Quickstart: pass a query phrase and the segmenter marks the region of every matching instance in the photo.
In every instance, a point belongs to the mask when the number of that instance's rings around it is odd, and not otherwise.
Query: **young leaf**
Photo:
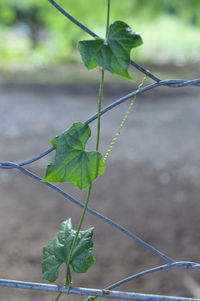
[[[128,68],[130,63],[130,55],[131,49],[139,46],[143,43],[140,35],[133,32],[131,28],[125,23],[121,21],[117,21],[111,24],[109,28],[107,40],[100,39],[92,40],[84,40],[79,42],[78,47],[84,63],[86,67],[90,70],[98,66],[103,68],[113,73],[120,75],[129,79],[132,79],[128,72]]]
[[[51,282],[53,282],[57,280],[61,266],[65,263],[67,264],[70,251],[72,244],[76,231],[72,229],[71,219],[68,219],[60,224],[59,231],[53,241],[49,244],[43,248],[42,270],[42,274],[43,278]],[[69,264],[76,273],[84,273],[95,263],[95,259],[92,255],[93,242],[92,240],[93,232],[93,228],[84,231],[80,231],[78,237],[77,242],[70,261]]]
[[[88,152],[85,149],[85,145],[91,134],[89,126],[79,122],[73,124],[70,129],[66,131],[60,135],[55,137],[51,142],[56,150],[56,154],[54,162],[47,167],[46,174],[43,181],[54,182],[70,182],[83,189],[90,185],[97,177],[99,175],[104,173],[104,164],[102,156],[99,152],[94,151]]]

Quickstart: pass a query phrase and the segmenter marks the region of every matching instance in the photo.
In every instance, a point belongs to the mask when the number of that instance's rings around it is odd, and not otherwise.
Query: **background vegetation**
[[[3,73],[13,72],[13,70],[31,70],[57,65],[62,65],[66,63],[75,63],[79,62],[79,55],[76,49],[77,40],[89,37],[65,18],[46,0],[0,0],[0,34],[1,38],[0,49],[0,68]],[[197,63],[200,59],[200,41],[199,37],[200,31],[200,0],[158,0],[128,0],[124,1],[118,0],[112,1],[112,15],[111,21],[118,19],[124,20],[136,31],[140,33],[144,41],[144,46],[133,52],[136,59],[142,63],[167,64],[171,63],[180,65],[187,63]],[[106,0],[66,0],[68,1],[60,0],[59,4],[83,23],[101,36],[104,36]]]

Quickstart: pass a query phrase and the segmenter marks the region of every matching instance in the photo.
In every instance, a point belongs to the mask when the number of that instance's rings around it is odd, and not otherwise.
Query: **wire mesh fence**
[[[80,295],[129,300],[162,300],[170,301],[180,300],[178,301],[200,300],[192,298],[176,297],[146,294],[142,294],[131,292],[114,291],[114,289],[128,282],[159,271],[164,270],[171,269],[175,267],[188,270],[195,270],[200,269],[200,265],[198,262],[182,261],[178,261],[170,257],[139,237],[108,217],[103,215],[94,209],[88,207],[86,212],[104,221],[145,248],[150,252],[163,259],[167,263],[130,276],[108,286],[101,290],[97,289],[83,288],[72,287],[69,291],[66,286],[46,285],[41,283],[37,283],[0,279],[0,286],[26,289],[53,292],[59,292]],[[145,93],[160,86],[164,86],[170,88],[181,88],[189,86],[195,86],[200,87],[200,79],[188,80],[178,79],[162,80],[132,60],[131,65],[154,81],[153,83],[136,90],[120,98],[101,110],[101,115],[106,114],[123,103],[133,98],[134,96]],[[68,200],[81,208],[84,207],[83,203],[53,184],[48,182],[42,182],[40,177],[25,167],[39,160],[54,150],[53,146],[40,154],[30,159],[16,163],[5,161],[0,162],[0,169],[16,169],[33,179],[49,187]],[[75,19],[58,5],[55,1],[49,0],[62,14],[68,18],[83,30],[93,37],[97,38],[98,36]],[[86,120],[85,124],[91,123],[97,119],[97,113]],[[90,298],[85,299],[90,301]]]

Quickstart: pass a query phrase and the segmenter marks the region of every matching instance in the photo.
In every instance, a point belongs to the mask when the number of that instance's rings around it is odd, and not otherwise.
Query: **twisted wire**
[[[182,261],[180,262],[175,262],[163,265],[153,268],[140,272],[125,278],[110,285],[104,288],[104,290],[112,290],[122,285],[131,281],[148,275],[156,272],[177,267],[188,269],[200,269],[200,264],[193,262]],[[90,297],[87,298],[83,301],[89,301],[94,300],[93,295],[92,298]]]
[[[156,88],[160,86],[164,86],[176,88],[180,88],[188,86],[195,86],[200,87],[200,78],[192,80],[171,79],[169,80],[162,80],[162,81],[151,84],[148,85],[142,88],[138,91],[134,91],[114,101],[109,105],[101,110],[101,115],[103,115],[114,108],[135,96]],[[50,148],[44,151],[38,155],[30,159],[16,163],[20,166],[24,166],[32,163],[42,158],[53,151],[55,147],[50,147]],[[97,119],[97,114],[94,114],[88,119],[84,122],[85,124],[89,124]],[[0,168],[8,169],[12,169],[14,167],[10,166],[5,166],[3,163],[5,162],[0,162]]]
[[[31,290],[51,292],[71,294],[85,296],[92,295],[92,296],[108,298],[113,299],[136,300],[141,301],[200,301],[200,299],[196,298],[192,298],[178,297],[158,295],[149,294],[145,294],[130,292],[115,291],[96,289],[76,287],[71,287],[69,288],[65,286],[50,285],[50,284],[37,283],[21,281],[10,280],[4,279],[0,279],[0,286],[7,287],[19,288]]]

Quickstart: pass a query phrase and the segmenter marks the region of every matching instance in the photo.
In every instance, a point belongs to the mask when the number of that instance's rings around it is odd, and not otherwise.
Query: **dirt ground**
[[[177,261],[200,261],[200,137],[200,90],[196,88],[172,89],[162,87],[140,96],[107,163],[106,173],[97,180],[92,194],[91,207],[113,219],[149,243]],[[40,262],[42,247],[50,242],[57,231],[59,223],[63,220],[71,217],[75,228],[80,214],[80,209],[46,186],[31,179],[18,171],[0,169],[0,278],[42,282]],[[83,121],[96,112],[98,87],[96,85],[72,84],[58,86],[14,85],[0,86],[0,161],[11,161],[18,162],[33,157],[49,147],[49,140],[76,121]],[[155,266],[166,263],[165,262],[107,224],[88,214],[83,227],[95,226],[94,251],[97,260],[95,266],[85,275],[74,276],[74,285],[97,288],[102,288],[125,277]],[[181,296],[200,297],[200,271],[191,271],[175,268],[167,271],[161,271],[132,282],[117,289],[130,291]],[[105,152],[127,108],[128,102],[116,108],[102,117],[102,130],[101,153]],[[53,294],[0,288],[0,300],[5,301],[54,300]],[[131,91],[131,86],[123,87],[113,84],[106,87],[105,106],[117,98]],[[43,177],[45,166],[51,161],[52,153],[43,159],[27,167],[31,170]],[[60,185],[60,187],[80,200],[85,196],[70,184]],[[83,300],[83,297],[66,296],[61,300]],[[95,140],[91,139],[88,148],[92,148]],[[91,127],[94,134],[96,126],[95,122]],[[62,284],[64,280],[60,279],[57,283]]]

